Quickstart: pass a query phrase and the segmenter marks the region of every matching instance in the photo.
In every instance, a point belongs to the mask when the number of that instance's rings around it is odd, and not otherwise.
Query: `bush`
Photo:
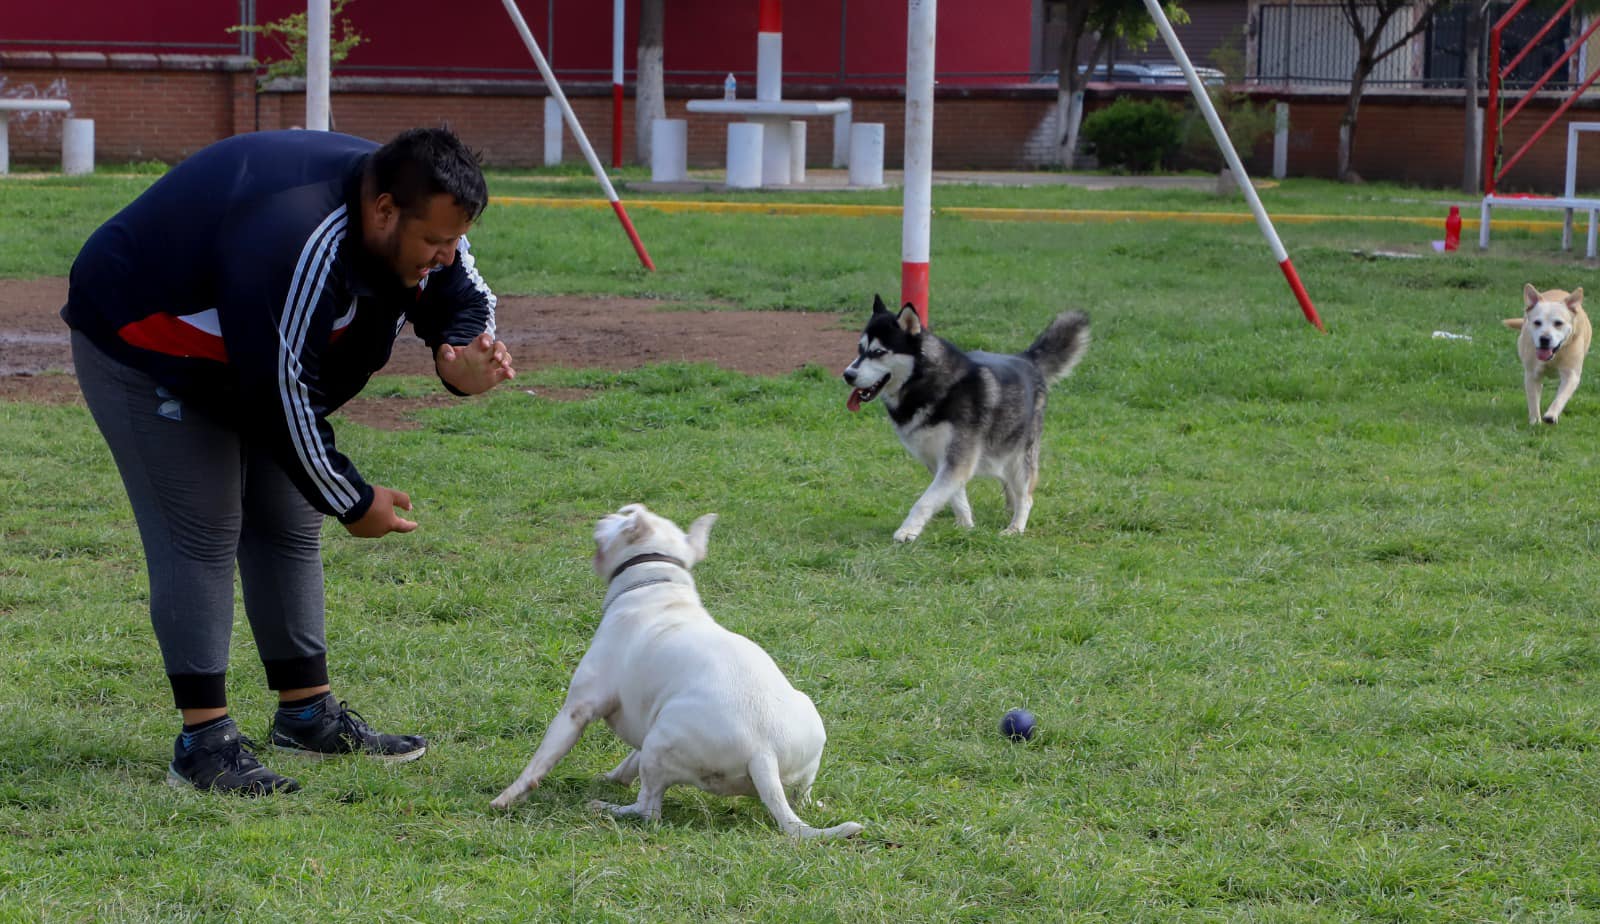
[[[1139,100],[1123,97],[1085,118],[1082,129],[1084,139],[1102,167],[1121,167],[1136,172],[1150,172],[1167,163],[1179,147],[1182,139],[1180,114],[1170,105],[1160,100]]]

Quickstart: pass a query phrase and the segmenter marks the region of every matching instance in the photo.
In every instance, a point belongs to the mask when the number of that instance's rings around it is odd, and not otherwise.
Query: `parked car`
[[[1118,62],[1108,68],[1105,64],[1096,65],[1089,79],[1096,82],[1147,84],[1184,84],[1186,80],[1180,67],[1174,63],[1142,64]],[[1206,67],[1195,67],[1196,72],[1205,85],[1223,85],[1226,81],[1224,73],[1218,69]],[[1033,83],[1055,85],[1059,78],[1057,72],[1052,71],[1038,76]],[[1079,66],[1079,74],[1086,74],[1086,67]]]

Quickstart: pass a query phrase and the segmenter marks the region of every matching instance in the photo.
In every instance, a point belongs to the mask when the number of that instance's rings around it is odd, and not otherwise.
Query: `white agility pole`
[[[514,0],[501,0],[534,61],[552,96],[557,100],[568,126],[595,175],[601,184],[609,202],[628,236],[641,262],[647,270],[653,271],[655,267],[592,147]]]
[[[330,0],[307,0],[307,31],[305,84],[306,106],[305,128],[309,130],[327,131],[330,127],[331,39],[331,17]]]
[[[1326,329],[1317,313],[1236,152],[1201,81],[1160,5],[1159,0],[1143,0],[1170,52],[1182,70],[1190,88],[1233,175],[1247,200],[1259,229],[1267,239],[1273,254],[1306,318],[1316,329],[1326,333]]]
[[[622,166],[623,148],[624,55],[625,13],[625,0],[614,0],[613,9],[612,73],[612,167]]]
[[[901,305],[912,304],[925,326],[928,322],[932,168],[934,56],[935,46],[936,0],[909,0],[907,30],[906,114],[905,119]]]

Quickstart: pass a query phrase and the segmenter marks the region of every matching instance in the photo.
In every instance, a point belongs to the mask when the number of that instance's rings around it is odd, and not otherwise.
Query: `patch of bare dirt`
[[[521,373],[542,367],[597,368],[618,371],[661,362],[704,362],[749,375],[782,375],[809,364],[842,365],[853,352],[857,334],[832,315],[785,312],[672,310],[672,305],[645,299],[502,296],[497,306],[498,334],[507,344]],[[67,329],[58,316],[68,290],[65,278],[31,280],[0,280],[0,402],[81,403],[71,364]],[[436,398],[358,398],[340,410],[346,418],[370,426],[393,429],[415,426],[412,416],[418,409],[447,406],[457,400],[442,391]],[[432,362],[425,346],[407,333],[397,342],[394,355],[380,375],[433,375]],[[580,389],[536,389],[534,397],[550,400],[579,400],[588,393]],[[506,387],[524,387],[515,380]]]

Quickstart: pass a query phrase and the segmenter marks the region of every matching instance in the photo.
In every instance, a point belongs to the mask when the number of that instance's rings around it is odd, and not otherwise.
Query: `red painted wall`
[[[476,0],[443,6],[422,0],[351,0],[345,13],[365,39],[337,73],[355,76],[531,76],[535,69],[499,0]],[[238,4],[232,0],[57,0],[51,3],[24,3],[8,10],[0,50],[227,53],[238,48],[239,37],[225,30],[237,20]],[[902,83],[904,79],[906,3],[902,0],[792,0],[784,6],[784,72],[797,83]],[[938,8],[937,72],[943,85],[1020,81],[1030,68],[1032,0],[945,0]],[[718,83],[728,70],[753,87],[756,62],[758,0],[666,0],[665,65],[670,80]],[[604,0],[520,0],[519,8],[560,78],[610,80],[612,4]],[[305,9],[303,0],[257,0],[256,20],[265,23]],[[625,63],[631,80],[638,16],[638,0],[626,5]],[[256,56],[268,61],[281,55],[273,43],[260,41]]]

